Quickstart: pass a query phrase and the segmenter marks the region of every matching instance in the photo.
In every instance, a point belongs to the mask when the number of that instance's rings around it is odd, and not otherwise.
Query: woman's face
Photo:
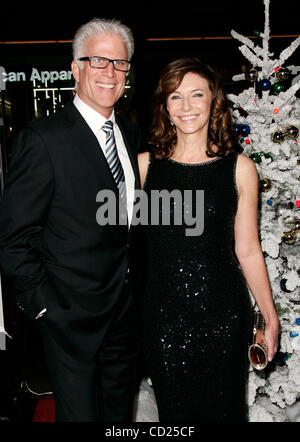
[[[171,121],[176,125],[177,133],[190,134],[204,131],[208,131],[209,120],[212,100],[212,93],[209,88],[209,84],[206,79],[195,73],[189,72],[184,76],[182,81],[178,88],[167,97],[167,107]]]

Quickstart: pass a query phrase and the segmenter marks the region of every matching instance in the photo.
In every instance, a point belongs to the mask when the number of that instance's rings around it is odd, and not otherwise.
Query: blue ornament
[[[238,136],[239,134],[240,136],[240,129],[241,125],[239,124],[235,124],[234,126],[234,130]]]
[[[287,359],[289,359],[289,357],[288,353],[284,353],[279,351],[275,354],[273,361],[276,365],[283,366],[284,366]]]
[[[290,332],[290,337],[293,338],[298,336],[298,333],[296,332]]]
[[[270,206],[272,206],[273,202],[271,200],[267,200],[267,204]]]
[[[248,136],[250,132],[250,128],[249,125],[245,124],[244,124],[242,125],[241,125],[240,129],[242,137],[243,136]]]
[[[297,325],[300,325],[300,317],[295,319],[297,320],[295,321]]]
[[[263,79],[259,81],[259,86],[261,90],[265,91],[270,90],[271,86],[271,82],[267,79]]]
[[[292,292],[286,288],[286,285],[287,279],[283,278],[285,279],[282,279],[280,282],[280,286],[281,290],[287,293],[288,293]]]

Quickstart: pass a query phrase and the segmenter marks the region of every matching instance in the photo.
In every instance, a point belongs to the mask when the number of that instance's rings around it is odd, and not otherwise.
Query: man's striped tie
[[[112,121],[108,120],[103,124],[102,129],[106,134],[106,142],[105,149],[107,161],[108,163],[115,181],[119,189],[119,194],[122,201],[126,209],[127,208],[126,191],[125,177],[122,165],[118,155],[114,134]]]

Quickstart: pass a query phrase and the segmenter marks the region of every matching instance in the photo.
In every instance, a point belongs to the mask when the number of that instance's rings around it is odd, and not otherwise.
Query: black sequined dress
[[[200,164],[187,164],[168,159],[150,162],[144,187],[150,207],[154,200],[155,190],[166,190],[170,196],[172,190],[191,191],[195,199],[191,202],[186,191],[184,202],[181,226],[174,214],[180,202],[175,192],[170,205],[170,225],[161,219],[161,224],[144,226],[146,264],[147,274],[145,280],[142,314],[143,340],[146,365],[153,384],[161,422],[207,422],[246,421],[247,409],[245,395],[248,366],[247,349],[251,319],[251,307],[248,289],[233,250],[234,222],[237,205],[237,190],[235,180],[237,153],[232,153]],[[186,235],[190,217],[204,215],[204,227],[202,235]],[[196,190],[204,190],[204,203],[202,207],[200,195]],[[195,214],[198,199],[198,215]]]

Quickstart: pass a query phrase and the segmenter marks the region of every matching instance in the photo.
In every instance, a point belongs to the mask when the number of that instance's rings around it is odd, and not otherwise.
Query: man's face
[[[126,78],[126,73],[121,71],[115,70],[112,63],[109,63],[107,67],[103,69],[90,68],[89,61],[82,61],[83,65],[83,69],[80,69],[76,60],[72,61],[72,69],[73,75],[77,83],[77,92],[80,98],[87,104],[106,118],[109,118],[116,102],[122,95],[124,90]],[[85,53],[81,56],[99,56],[111,59],[118,59],[127,60],[127,52],[126,47],[122,39],[118,35],[112,34],[99,34],[92,37],[87,37],[85,43]]]

